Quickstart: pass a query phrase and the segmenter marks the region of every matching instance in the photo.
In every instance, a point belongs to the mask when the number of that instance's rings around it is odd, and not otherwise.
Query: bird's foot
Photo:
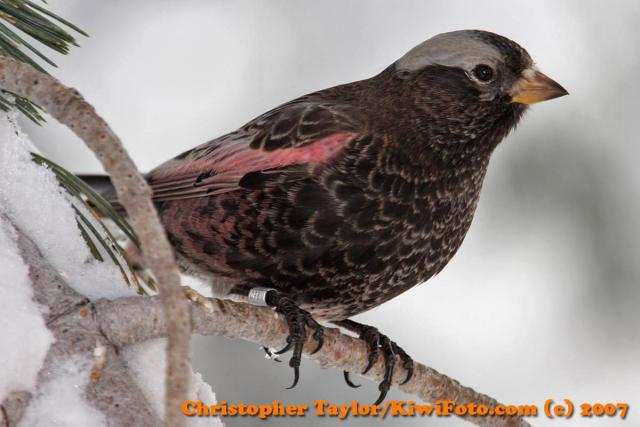
[[[361,374],[366,374],[374,365],[381,352],[384,359],[384,374],[383,379],[379,386],[380,395],[374,404],[380,404],[385,398],[391,386],[393,372],[396,362],[396,355],[400,360],[403,367],[407,372],[405,379],[400,383],[401,385],[407,383],[413,375],[414,363],[411,357],[399,346],[385,335],[380,333],[377,328],[365,325],[349,320],[334,323],[359,334],[359,338],[365,341],[369,348],[367,365]],[[360,387],[349,380],[349,372],[345,371],[344,374],[345,380],[350,387]]]
[[[285,347],[272,354],[280,355],[292,349],[292,356],[289,362],[289,366],[294,369],[294,382],[288,389],[295,388],[299,379],[299,370],[303,348],[307,337],[306,327],[308,326],[313,332],[313,337],[317,343],[317,347],[310,353],[313,354],[320,350],[323,344],[324,334],[322,326],[314,320],[310,314],[296,305],[292,299],[282,294],[276,290],[262,288],[264,304],[275,309],[279,313],[283,315],[289,329],[289,335],[287,338]]]

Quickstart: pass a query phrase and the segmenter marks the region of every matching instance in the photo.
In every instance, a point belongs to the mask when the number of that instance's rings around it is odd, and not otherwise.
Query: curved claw
[[[369,357],[368,363],[364,370],[362,372],[363,375],[369,372],[373,365],[376,359],[376,357]]]
[[[414,364],[413,360],[403,349],[393,342],[391,342],[392,349],[395,348],[395,352],[397,353],[399,357],[402,362],[402,367],[407,371],[405,378],[399,385],[403,385],[407,383],[412,377],[414,372]]]
[[[384,389],[382,387],[382,382],[379,386],[379,391],[381,392],[378,398],[373,404],[374,405],[380,405],[384,400],[385,399],[389,389],[388,388]]]
[[[287,344],[283,348],[279,350],[274,352],[274,354],[279,355],[280,355],[290,350],[293,345],[292,341],[289,336],[287,339]]]
[[[317,345],[313,351],[309,354],[314,354],[318,352],[323,346],[324,342],[324,332],[322,326],[319,324],[312,318],[309,316],[305,318],[305,322],[310,328],[314,330],[313,337],[316,341]]]
[[[368,344],[369,348],[368,361],[367,365],[361,374],[366,374],[372,368],[376,361],[379,353],[380,345],[380,341],[381,335],[376,328],[372,327],[366,327],[360,334],[360,338],[364,340]]]
[[[385,398],[391,386],[394,368],[396,363],[396,355],[394,350],[395,344],[389,340],[386,336],[382,336],[382,342],[385,368],[383,381],[379,385],[380,394],[374,405],[380,404]]]
[[[318,324],[318,329],[316,329],[313,336],[316,341],[317,341],[317,345],[316,348],[309,354],[314,354],[318,352],[323,346],[324,342],[324,333],[320,326]]]
[[[412,377],[414,372],[414,365],[413,360],[410,358],[403,363],[403,367],[406,369],[407,373],[405,379],[400,383],[398,384],[402,385],[406,384]]]
[[[289,387],[285,388],[288,389],[292,389],[297,385],[299,378],[299,367],[293,367],[294,371],[294,379],[293,384]]]
[[[398,384],[400,385],[405,385],[412,377],[413,373],[413,369],[409,370],[411,371],[408,371],[406,376],[404,380],[403,381]]]
[[[362,374],[366,374],[372,368],[374,364],[377,359],[379,351],[377,344],[375,346],[370,346],[370,349],[368,357],[368,363],[364,370],[363,369]]]
[[[358,388],[361,386],[360,384],[356,384],[352,382],[349,375],[351,374],[347,371],[343,371],[344,379],[348,386],[352,387],[353,388]]]
[[[312,355],[318,352],[323,346],[323,340],[321,339],[317,341],[319,342],[318,343],[315,349],[311,352],[308,354]]]

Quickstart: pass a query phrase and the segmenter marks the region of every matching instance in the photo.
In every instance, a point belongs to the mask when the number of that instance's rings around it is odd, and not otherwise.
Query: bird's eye
[[[494,71],[490,66],[483,64],[479,64],[474,68],[472,72],[475,78],[482,82],[488,82],[492,80],[494,75]]]

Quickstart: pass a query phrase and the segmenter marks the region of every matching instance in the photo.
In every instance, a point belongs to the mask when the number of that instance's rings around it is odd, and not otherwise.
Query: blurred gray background
[[[77,87],[117,132],[142,170],[147,170],[182,151],[238,127],[264,111],[306,92],[375,75],[417,43],[440,32],[469,28],[487,29],[509,37],[526,47],[541,69],[568,89],[571,96],[534,106],[518,129],[495,152],[471,232],[455,258],[439,276],[355,320],[374,325],[392,337],[416,359],[504,402],[542,404],[548,398],[590,402],[628,402],[632,406],[627,420],[573,417],[572,426],[632,426],[640,423],[640,291],[639,154],[638,131],[640,88],[640,2],[634,1],[374,1],[370,0],[294,1],[142,1],[50,0],[51,8],[91,33],[69,57],[55,57],[61,68],[51,71],[65,83]],[[285,390],[293,376],[288,366],[265,360],[257,345],[220,338],[194,338],[194,365],[211,384],[219,400],[260,402],[310,402],[315,399],[374,401],[377,385],[366,380],[358,391],[347,388],[339,371],[319,369],[312,361],[303,362],[302,380],[295,390]],[[41,128],[22,122],[28,133],[45,154],[76,172],[100,172],[97,161],[70,132],[52,121]],[[228,426],[344,425],[341,421],[308,416],[303,419],[226,419]],[[468,426],[456,418],[387,420],[387,425]],[[371,418],[352,418],[349,425],[364,426],[381,422]],[[540,416],[531,420],[534,425],[564,425]],[[389,399],[408,398],[395,391]]]

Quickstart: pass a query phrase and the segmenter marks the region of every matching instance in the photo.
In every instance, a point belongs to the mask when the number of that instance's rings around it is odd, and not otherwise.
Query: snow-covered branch
[[[186,397],[190,372],[190,322],[187,304],[180,286],[179,273],[169,244],[150,196],[151,192],[118,138],[90,104],[84,100],[76,90],[66,87],[52,77],[36,70],[28,65],[0,55],[0,88],[26,98],[40,105],[52,116],[75,132],[98,157],[106,171],[110,174],[120,201],[127,211],[131,222],[140,240],[146,265],[154,274],[158,282],[164,315],[167,319],[167,381],[165,405],[165,422],[167,426],[183,426],[183,420],[175,410]]]
[[[72,289],[43,256],[33,241],[11,223],[7,216],[0,216],[0,225],[13,228],[19,253],[27,266],[35,302],[46,308],[44,318],[47,327],[53,334],[55,341],[49,348],[37,378],[37,390],[45,391],[32,402],[30,393],[23,391],[12,392],[1,404],[0,426],[15,426],[25,416],[32,421],[26,425],[37,424],[43,412],[60,403],[75,403],[74,407],[57,407],[58,420],[68,417],[82,417],[78,412],[88,412],[84,418],[93,425],[102,425],[101,420],[106,419],[113,425],[157,426],[159,422],[120,356],[116,354],[116,347],[109,343],[100,330],[98,321],[93,315],[89,300]],[[69,363],[91,365],[96,347],[104,353],[104,364],[91,382],[88,378],[76,378],[80,373],[75,369],[68,369]],[[62,388],[69,390],[78,389],[76,397],[59,400],[53,390]],[[72,387],[63,387],[68,382],[74,383]],[[27,405],[31,405],[30,411],[26,411]],[[86,400],[90,405],[82,404]]]

